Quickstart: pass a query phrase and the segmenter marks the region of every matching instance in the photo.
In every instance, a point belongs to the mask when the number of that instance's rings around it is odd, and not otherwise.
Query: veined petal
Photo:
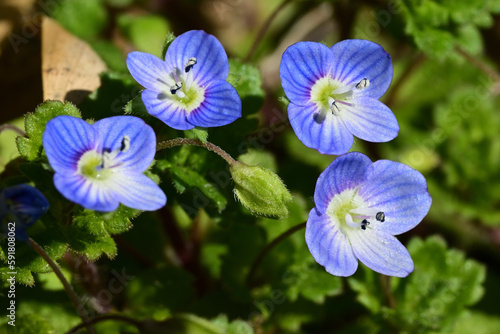
[[[314,259],[321,265],[325,267],[326,271],[333,275],[340,276],[351,276],[356,270],[358,266],[358,262],[354,254],[348,239],[339,229],[337,225],[333,222],[329,216],[320,214],[314,207],[310,212],[306,227],[305,239],[309,249]]]
[[[44,148],[51,167],[57,172],[71,172],[76,171],[79,158],[84,153],[95,148],[97,144],[96,133],[92,126],[87,123],[83,120],[75,117],[62,115],[55,117],[47,123],[42,139]]]
[[[300,106],[291,102],[288,107],[288,114],[291,125],[297,136],[303,144],[311,148],[317,149],[321,154],[333,154],[337,155],[345,153],[352,147],[353,141],[353,136],[345,126],[340,117],[328,114],[323,117],[319,116],[319,111],[316,105],[312,102],[305,106]]]
[[[385,222],[374,221],[369,227],[390,234],[395,235],[403,233],[415,227],[426,215],[430,208],[432,200],[428,192],[426,180],[422,174],[406,165],[399,163],[386,160],[381,160],[374,163],[372,168],[373,170],[368,179],[359,189],[358,193],[369,206],[381,211],[385,213]]]
[[[311,89],[317,80],[325,76],[329,73],[333,63],[332,54],[328,47],[320,43],[312,42],[299,42],[287,48],[283,54],[280,66],[280,74],[281,80],[285,93],[292,103],[299,105],[305,105],[309,103],[310,99],[310,93]]]
[[[372,161],[364,154],[356,152],[352,152],[338,157],[322,172],[317,181],[314,196],[314,200],[317,210],[322,213],[326,213],[329,204],[333,197],[341,193],[345,190],[355,188],[366,181],[371,171]]]
[[[154,183],[150,178],[143,174],[118,170],[109,181],[114,193],[118,201],[128,207],[140,210],[151,211],[158,210],[166,204],[166,196],[159,186]]]
[[[188,122],[199,127],[211,127],[222,126],[231,123],[238,118],[241,117],[241,100],[235,88],[227,82],[223,80],[218,80],[209,84],[205,92],[205,98],[201,105],[187,115]]]
[[[117,210],[119,203],[108,182],[91,181],[78,174],[58,173],[56,172],[54,176],[54,184],[58,191],[67,199],[91,210],[107,212]]]
[[[129,71],[135,80],[144,87],[159,92],[169,91],[170,86],[173,84],[173,79],[170,78],[169,68],[167,66],[161,59],[153,55],[146,53],[136,51],[128,54],[126,62]]]
[[[161,93],[156,92],[152,90],[147,89],[142,92],[141,96],[148,112],[152,115],[158,118],[166,124],[171,127],[178,130],[188,130],[194,128],[195,126],[188,122],[186,116],[186,111],[176,106]]]
[[[148,168],[152,161],[156,152],[156,137],[153,129],[140,118],[131,116],[116,116],[103,119],[97,122],[93,125],[99,135],[100,141],[99,152],[103,149],[109,149],[109,151],[120,150],[124,136],[128,136],[130,140],[130,147],[124,152],[120,152],[115,159],[123,164],[121,168],[131,169],[139,172],[143,172]]]
[[[335,44],[330,48],[333,54],[333,65],[331,69],[332,78],[339,80],[345,85],[354,84],[365,78],[370,81],[370,86],[365,88],[357,93],[358,96],[365,96],[377,99],[381,97],[387,90],[392,80],[393,73],[391,57],[379,44],[370,41],[357,39],[351,39],[342,41]]]
[[[410,255],[406,248],[392,235],[369,228],[365,230],[359,229],[349,229],[347,233],[355,255],[361,262],[371,269],[384,275],[400,277],[405,277],[414,270],[414,265]]]
[[[376,99],[368,97],[361,97],[351,100],[347,103],[342,105],[342,111],[340,115],[344,121],[345,125],[353,135],[361,139],[372,142],[386,142],[395,138],[398,134],[399,130],[399,126],[396,118],[390,109],[384,104]]]
[[[229,65],[226,53],[222,45],[215,37],[200,30],[193,30],[178,36],[169,47],[166,54],[165,61],[169,68],[175,68],[180,70],[184,70],[187,63],[190,58],[196,58],[196,63],[192,68],[195,81],[201,86],[206,86],[211,80],[225,80],[229,72]]]

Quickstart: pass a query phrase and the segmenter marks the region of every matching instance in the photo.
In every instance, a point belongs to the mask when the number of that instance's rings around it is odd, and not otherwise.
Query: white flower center
[[[78,173],[89,179],[102,181],[107,179],[113,172],[113,168],[122,164],[115,162],[115,158],[121,153],[127,152],[130,147],[130,140],[129,136],[123,136],[120,147],[112,151],[108,149],[104,149],[102,153],[95,151],[89,151],[83,154],[80,158],[77,165]]]
[[[197,63],[197,59],[191,56],[187,61],[183,69],[175,68],[166,79],[164,78],[168,88],[168,90],[161,94],[160,99],[166,99],[179,108],[184,110],[188,113],[198,108],[204,100],[205,96],[205,88],[201,87],[194,79],[193,70]]]
[[[320,111],[315,120],[322,122],[328,113],[336,116],[341,114],[343,109],[347,106],[352,106],[352,100],[358,92],[370,86],[370,82],[369,79],[365,78],[356,83],[350,84],[345,86],[337,80],[333,79],[328,73],[328,75],[316,81],[316,82],[311,89],[310,96],[310,100],[315,103]]]
[[[341,231],[346,232],[350,229],[360,229],[365,230],[370,227],[370,224],[377,221],[381,223],[385,221],[385,215],[382,211],[369,207],[367,203],[358,194],[358,188],[345,190],[341,193],[334,196],[328,206],[326,213],[331,217],[333,221],[337,223]]]

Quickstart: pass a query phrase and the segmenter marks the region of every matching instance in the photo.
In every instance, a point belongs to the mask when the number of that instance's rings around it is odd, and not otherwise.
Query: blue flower
[[[140,84],[146,88],[142,93],[142,99],[149,113],[158,118],[171,127],[180,130],[187,130],[196,127],[214,127],[229,124],[241,116],[241,101],[235,88],[226,81],[229,71],[228,59],[224,49],[218,40],[213,36],[201,31],[189,31],[177,37],[168,48],[164,61],[150,54],[139,52],[131,52],[127,58],[127,65],[131,74]]]
[[[380,45],[366,40],[345,40],[334,45],[330,48],[322,44],[313,42],[300,42],[291,46],[284,52],[280,67],[280,74],[283,88],[290,101],[288,108],[288,116],[296,135],[306,146],[316,149],[321,153],[338,155],[348,152],[353,143],[353,135],[361,139],[372,142],[387,142],[398,136],[399,127],[396,118],[389,108],[377,100],[387,91],[392,79],[392,65],[390,56]]]
[[[317,182],[314,197],[316,207],[310,211],[306,227],[306,242],[314,259],[330,273],[337,276],[350,276],[356,271],[359,260],[374,271],[391,276],[404,277],[413,271],[414,266],[408,251],[394,236],[405,232],[416,226],[427,214],[432,201],[428,192],[425,178],[417,171],[403,164],[385,160],[381,160],[374,163],[366,156],[360,153],[354,152],[336,158],[332,163],[320,176]]]
[[[15,237],[19,240],[28,241],[28,236],[25,230],[36,222],[49,208],[49,204],[46,198],[38,189],[26,184],[22,184],[5,188],[0,191],[0,222],[5,221],[2,225],[6,235],[8,232],[15,233]],[[14,228],[7,224],[15,223]]]
[[[152,164],[156,149],[156,139],[153,129],[142,120],[136,117],[128,116],[116,116],[100,120],[91,125],[81,119],[69,116],[58,116],[48,122],[43,137],[43,145],[51,167],[55,170],[54,181],[55,186],[64,197],[88,209],[99,211],[115,211],[121,203],[128,207],[141,210],[156,210],[164,206],[166,202],[166,197],[162,190],[149,178],[142,173]]]

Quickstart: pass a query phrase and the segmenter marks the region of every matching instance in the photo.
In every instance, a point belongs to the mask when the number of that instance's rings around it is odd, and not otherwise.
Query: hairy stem
[[[92,323],[87,316],[75,292],[72,287],[66,279],[62,273],[59,267],[51,258],[40,245],[30,238],[29,243],[33,248],[48,264],[57,276],[63,285],[65,290],[75,307],[78,314],[81,318],[83,323],[83,327],[87,329],[88,333],[94,334],[96,333],[92,325]]]
[[[90,321],[90,324],[94,324],[100,322],[108,320],[116,320],[126,322],[133,325],[140,330],[143,327],[141,322],[131,318],[121,315],[116,315],[110,314],[112,315],[104,315],[96,317]],[[83,323],[76,326],[69,330],[66,334],[72,334],[76,333],[81,329],[85,327],[85,323]]]
[[[4,125],[0,125],[0,133],[1,133],[6,130],[10,130],[14,131],[20,135],[20,136],[25,137],[26,137],[26,133],[22,130],[17,127],[17,126],[9,124],[2,124]]]
[[[267,20],[266,20],[261,28],[258,33],[246,57],[245,58],[245,62],[249,62],[255,53],[262,39],[266,32],[269,28],[272,22],[282,9],[288,4],[294,0],[284,0],[271,14]]]
[[[189,145],[200,146],[205,148],[217,154],[221,157],[231,166],[237,161],[231,157],[228,153],[223,150],[218,146],[212,143],[208,142],[204,143],[198,139],[182,138],[178,138],[176,139],[168,140],[157,144],[157,151],[167,148],[184,145]]]
[[[284,232],[273,240],[273,241],[264,247],[260,252],[252,264],[252,265],[246,279],[247,284],[249,284],[256,270],[264,258],[272,249],[289,236],[298,231],[306,227],[306,222],[296,225]]]

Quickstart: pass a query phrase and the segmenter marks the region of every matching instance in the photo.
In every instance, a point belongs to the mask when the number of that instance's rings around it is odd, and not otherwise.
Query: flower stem
[[[17,126],[9,124],[2,124],[4,125],[0,125],[0,133],[6,130],[11,130],[17,132],[20,136],[25,137],[26,137],[26,133],[17,127]]]
[[[296,225],[284,232],[273,240],[273,241],[264,247],[260,252],[254,261],[246,278],[247,285],[249,284],[256,270],[264,258],[266,254],[270,252],[272,249],[289,236],[298,231],[306,227],[306,222]]]
[[[162,149],[169,148],[182,145],[191,145],[204,147],[204,148],[217,154],[221,157],[231,166],[237,162],[236,160],[231,157],[228,153],[223,150],[218,146],[212,143],[208,142],[204,143],[198,139],[182,138],[175,139],[164,141],[157,144],[157,151]]]
[[[122,315],[114,314],[107,314],[109,315],[104,315],[96,317],[90,321],[90,324],[94,324],[100,322],[108,320],[117,320],[129,323],[133,325],[140,330],[143,326],[141,322],[131,318]],[[76,326],[69,330],[66,334],[72,334],[76,333],[81,329],[85,327],[85,323],[83,323]]]
[[[245,58],[245,62],[249,62],[255,53],[264,35],[270,26],[272,22],[279,12],[288,4],[294,0],[284,0],[272,13],[267,20],[266,20],[261,28],[258,33],[246,57]]]
[[[82,320],[84,325],[89,333],[94,334],[96,333],[91,323],[83,309],[79,301],[78,297],[71,286],[62,273],[58,266],[45,251],[40,245],[30,238],[29,243],[33,248],[48,264],[57,276],[63,285],[66,292],[73,303],[79,316],[80,316]]]

